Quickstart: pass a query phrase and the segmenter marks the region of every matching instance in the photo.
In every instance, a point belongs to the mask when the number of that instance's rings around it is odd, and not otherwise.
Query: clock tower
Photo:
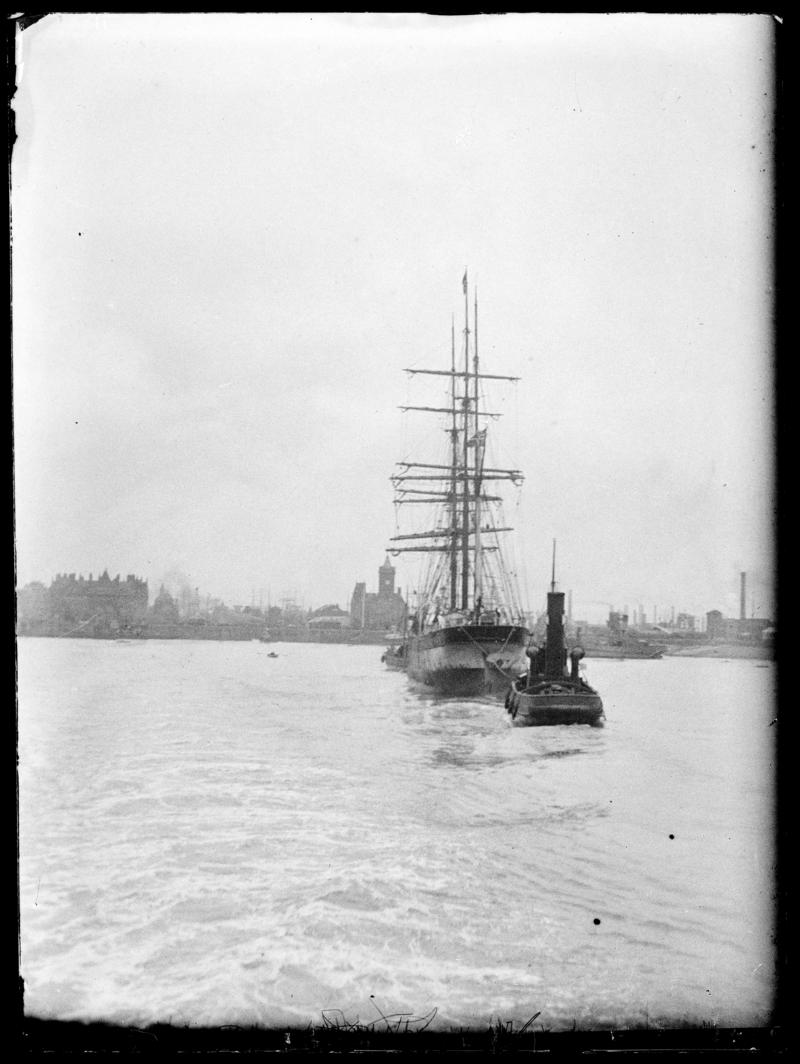
[[[384,563],[379,569],[378,594],[380,598],[391,598],[395,593],[394,585],[395,575],[395,569],[391,564],[387,555]]]

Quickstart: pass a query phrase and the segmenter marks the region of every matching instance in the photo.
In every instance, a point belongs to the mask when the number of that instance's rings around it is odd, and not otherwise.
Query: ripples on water
[[[259,643],[81,641],[24,639],[19,641],[20,885],[25,1006],[28,1015],[136,1024],[308,1024],[329,1008],[366,1023],[377,1018],[370,994],[385,1013],[438,1011],[438,1025],[484,1025],[493,1016],[524,1021],[535,1012],[548,1028],[684,1023],[744,1026],[768,1023],[773,985],[773,674],[751,660],[589,661],[590,678],[605,698],[607,727],[512,728],[501,703],[438,700],[380,664],[381,648],[284,644],[274,660]]]

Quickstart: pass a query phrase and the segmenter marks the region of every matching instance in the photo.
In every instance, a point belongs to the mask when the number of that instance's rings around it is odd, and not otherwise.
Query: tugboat
[[[385,664],[387,668],[395,670],[403,670],[405,667],[405,644],[388,645],[380,660]]]
[[[581,660],[584,656],[584,649],[577,645],[567,654],[564,631],[564,593],[555,591],[555,547],[554,543],[553,577],[547,599],[547,631],[545,644],[539,648],[532,640],[526,651],[529,662],[528,672],[514,681],[506,696],[505,705],[514,726],[528,726],[568,724],[586,724],[601,727],[605,719],[601,697],[579,674]]]

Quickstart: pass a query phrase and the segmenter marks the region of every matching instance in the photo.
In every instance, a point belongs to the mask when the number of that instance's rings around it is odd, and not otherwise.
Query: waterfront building
[[[50,615],[50,605],[49,590],[40,582],[36,581],[26,585],[19,590],[17,596],[17,608],[18,628],[21,633],[44,626],[48,623]]]
[[[48,589],[38,582],[22,588],[18,596],[19,634],[73,634],[87,635],[114,632],[141,624],[146,619],[148,604],[148,586],[146,581],[130,574],[123,580],[119,575],[112,579],[106,569],[96,581],[91,573],[88,579],[74,573],[57,575]]]
[[[406,607],[399,588],[394,588],[395,570],[387,556],[384,563],[378,570],[378,593],[368,593],[364,582],[356,583],[351,599],[350,615],[351,627],[376,631],[402,627]]]
[[[741,642],[758,643],[763,641],[765,632],[773,628],[773,623],[770,619],[741,617],[737,619],[725,618],[719,610],[707,611],[706,618],[706,630],[708,638],[713,642]]]
[[[309,628],[316,629],[336,629],[349,628],[351,624],[351,615],[336,604],[327,604],[311,612],[307,622]]]
[[[158,623],[176,623],[179,619],[179,611],[178,604],[163,584],[162,584],[152,607],[151,614],[153,620]]]

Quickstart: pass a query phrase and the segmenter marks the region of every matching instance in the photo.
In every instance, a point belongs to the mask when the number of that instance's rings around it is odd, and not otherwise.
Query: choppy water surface
[[[768,1022],[773,990],[773,666],[747,660],[590,661],[587,675],[605,698],[607,727],[513,728],[498,703],[437,701],[380,664],[381,648],[283,644],[273,660],[259,643],[141,642],[21,639],[19,644],[20,876],[22,966],[28,1015],[136,1024],[305,1024],[336,1008],[366,1023],[382,1012],[426,1013],[438,1007],[437,1025],[482,1025],[492,1017],[525,1020],[535,1012],[550,1029],[685,1022],[751,1026]]]

